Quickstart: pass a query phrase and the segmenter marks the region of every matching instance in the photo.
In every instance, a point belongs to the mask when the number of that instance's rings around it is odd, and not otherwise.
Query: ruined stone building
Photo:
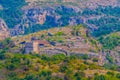
[[[33,42],[27,42],[25,45],[25,49],[24,47],[25,53],[27,53],[33,52]]]
[[[41,49],[52,46],[50,44],[50,43],[44,40],[33,40],[35,41],[27,42],[25,44],[25,48],[24,46],[25,53],[31,53],[32,52],[39,53]]]

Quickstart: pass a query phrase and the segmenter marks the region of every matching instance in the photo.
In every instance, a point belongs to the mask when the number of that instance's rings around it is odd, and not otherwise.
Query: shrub
[[[60,72],[67,72],[65,71],[69,68],[68,67],[64,65],[60,67]]]
[[[9,70],[13,70],[17,67],[16,66],[15,64],[10,64],[9,66],[8,64],[6,68]]]
[[[93,58],[92,62],[93,61],[94,62],[98,62],[98,58]]]
[[[89,56],[86,54],[84,54],[80,57],[85,60],[89,59]]]
[[[120,73],[116,74],[116,76],[119,80],[120,78]]]

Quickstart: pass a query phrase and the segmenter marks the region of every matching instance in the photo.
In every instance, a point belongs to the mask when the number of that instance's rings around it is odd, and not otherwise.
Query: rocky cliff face
[[[2,40],[10,36],[10,34],[7,26],[5,22],[1,19],[0,20],[0,40]]]
[[[44,29],[52,28],[53,27],[57,27],[71,25],[69,26],[77,25],[83,23],[83,19],[79,16],[74,16],[79,14],[79,10],[78,7],[69,6],[65,6],[59,5],[57,6],[48,6],[50,7],[36,6],[32,7],[30,6],[26,6],[22,9],[24,13],[22,20],[21,18],[21,23],[17,25],[12,29],[9,31],[11,31],[11,35],[17,35],[27,33],[25,32],[30,30],[27,29],[32,29],[31,30],[36,28],[39,30],[37,31]],[[35,25],[38,24],[39,26],[40,27],[33,26]],[[35,31],[31,31],[32,32],[36,32],[36,29]],[[26,28],[27,30],[25,31]]]
[[[120,2],[119,4],[118,0],[84,0],[86,1],[80,0],[71,0],[73,1],[67,0],[54,0],[50,1],[46,0],[26,0],[26,2],[29,2],[28,5],[27,5],[22,8],[23,14],[22,19],[21,19],[19,24],[15,26],[13,27],[15,28],[10,29],[11,35],[13,36],[21,34],[31,33],[45,29],[51,28],[54,27],[66,26],[68,25],[72,26],[80,24],[84,24],[88,26],[92,31],[97,31],[97,28],[100,32],[99,28],[101,25],[92,22],[93,20],[97,21],[102,18],[104,18],[106,17],[108,20],[110,17],[111,16],[116,19],[116,15],[115,17],[111,15],[109,16],[108,17],[108,13],[106,13],[108,6],[112,6],[112,8],[117,7],[119,7]],[[104,19],[103,21],[104,23],[106,19]],[[111,22],[107,22],[108,25]],[[106,6],[107,8],[105,8]],[[99,11],[101,12],[98,12]]]
[[[74,14],[78,14],[77,7],[72,8],[74,7],[64,6],[58,5],[60,6],[54,6],[44,7],[46,8],[38,6],[30,8],[24,9],[25,14],[24,17],[25,21],[26,19],[27,25],[29,21],[30,22],[34,24],[39,24],[44,25],[44,24],[49,22],[51,25],[48,25],[52,27],[53,25],[53,27],[56,26],[56,27],[59,26],[64,26],[66,25],[64,21],[66,20],[67,24],[76,23],[72,25],[83,23],[82,22],[82,21],[80,17],[74,15]]]

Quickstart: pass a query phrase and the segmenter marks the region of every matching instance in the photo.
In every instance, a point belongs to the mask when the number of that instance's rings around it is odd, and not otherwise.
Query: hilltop
[[[57,46],[51,47],[50,46],[51,50],[53,48],[62,48],[62,47],[66,49],[68,51],[73,51],[74,54],[74,52],[79,53],[89,53],[91,50],[94,54],[95,51],[96,55],[100,50],[101,47],[100,46],[98,42],[96,41],[98,40],[96,40],[90,36],[86,36],[91,34],[88,32],[87,34],[87,30],[89,29],[83,27],[81,24],[80,26],[72,27],[68,26],[68,27],[57,28],[53,28],[51,29],[45,30],[31,34],[23,36],[13,37],[12,39],[16,44],[16,45],[20,43],[25,41],[26,42],[31,42],[31,39],[36,38],[39,40],[47,40],[47,41],[56,43]],[[68,45],[72,47],[70,48],[68,48]]]
[[[6,52],[17,53],[21,53],[26,54],[30,53],[47,54],[50,56],[54,54],[58,54],[61,53],[67,55],[67,56],[73,54],[78,55],[82,55],[86,54],[90,56],[91,58],[95,58],[99,59],[99,60],[98,64],[101,65],[107,64],[111,66],[114,64],[115,65],[120,65],[119,61],[119,48],[115,48],[120,46],[116,44],[113,44],[116,42],[117,44],[117,40],[120,38],[117,38],[119,36],[112,36],[116,38],[110,38],[111,42],[107,42],[110,40],[106,37],[102,38],[101,37],[97,39],[92,37],[90,34],[89,30],[83,25],[78,25],[80,26],[75,26],[71,27],[69,26],[57,28],[53,28],[46,30],[41,31],[34,33],[26,35],[22,36],[24,35],[13,37],[12,37],[8,47],[9,47],[9,49],[7,48]],[[109,46],[109,44],[113,45],[114,46]],[[111,35],[110,37],[112,37]],[[6,43],[5,41],[4,43]],[[35,46],[34,44],[35,42]]]

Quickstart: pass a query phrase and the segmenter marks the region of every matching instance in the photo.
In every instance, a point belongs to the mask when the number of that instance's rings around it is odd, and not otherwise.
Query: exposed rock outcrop
[[[1,19],[0,20],[0,40],[2,40],[8,37],[10,37],[10,34],[7,26],[5,22]]]
[[[97,8],[101,6],[101,8],[103,7],[110,6],[114,7],[119,6],[120,2],[119,4],[118,0],[49,0],[26,0],[27,3],[28,1],[28,5],[22,7],[23,15],[19,23],[16,25],[11,29],[10,30],[11,35],[14,36],[26,33],[26,31],[32,30],[31,31],[27,33],[31,33],[45,29],[56,27],[64,26],[68,26],[68,25],[72,26],[80,24],[85,24],[93,31],[99,28],[99,27],[94,24],[89,24],[88,21],[91,20],[97,19],[103,17],[105,17],[105,14],[101,15],[100,15],[94,11]],[[40,26],[38,26],[36,28],[36,24]],[[92,10],[90,13],[89,10]],[[92,12],[93,10],[93,13],[92,15]],[[85,11],[87,10],[88,12]]]

